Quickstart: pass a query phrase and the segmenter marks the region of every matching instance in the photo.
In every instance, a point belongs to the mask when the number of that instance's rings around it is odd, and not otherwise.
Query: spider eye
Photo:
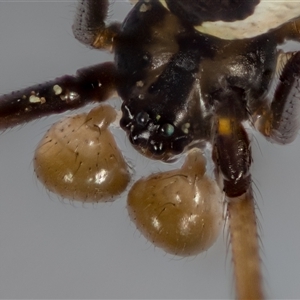
[[[144,126],[149,122],[150,118],[148,113],[144,112],[139,112],[141,113],[138,113],[136,117],[136,121],[138,125]]]
[[[172,124],[166,123],[164,124],[160,127],[160,131],[162,135],[167,137],[171,136],[174,132],[174,126]]]

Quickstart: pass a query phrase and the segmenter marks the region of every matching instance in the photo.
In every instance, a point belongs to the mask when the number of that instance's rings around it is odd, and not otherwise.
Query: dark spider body
[[[76,76],[66,76],[0,97],[0,127],[7,128],[47,115],[64,111],[82,106],[91,101],[101,102],[107,100],[116,90],[122,99],[122,116],[120,124],[127,134],[134,147],[144,155],[154,159],[169,161],[191,148],[211,144],[213,160],[216,166],[216,177],[228,200],[252,192],[250,169],[252,160],[250,142],[244,124],[247,120],[271,141],[284,144],[294,140],[299,128],[297,117],[300,73],[300,52],[283,53],[276,48],[287,40],[299,40],[300,17],[251,38],[231,40],[200,32],[193,26],[199,26],[208,21],[231,21],[242,20],[253,14],[260,1],[222,1],[214,13],[216,1],[175,1],[141,0],[136,4],[123,23],[106,25],[105,21],[108,7],[108,1],[79,1],[76,20],[73,29],[76,38],[87,45],[96,48],[113,50],[115,54],[115,63],[106,63],[79,70]],[[276,89],[270,100],[266,97],[275,78]]]
[[[208,140],[212,139],[212,123],[216,113],[240,121],[248,120],[250,111],[255,111],[261,98],[266,94],[275,69],[277,56],[275,51],[276,43],[275,39],[266,41],[264,36],[247,41],[230,41],[222,40],[197,32],[194,27],[183,23],[180,19],[169,13],[158,3],[152,3],[149,12],[141,14],[140,9],[142,3],[136,5],[122,26],[121,33],[116,42],[116,66],[121,78],[118,90],[123,102],[121,126],[129,133],[130,139],[134,144],[141,148],[145,145],[151,156],[160,159],[180,153],[190,144],[195,141]],[[129,118],[142,114],[147,115],[147,121],[144,125],[136,118]],[[174,132],[168,135],[161,129],[169,124],[174,127]],[[168,36],[168,43],[162,43]],[[190,130],[184,130],[187,123]],[[160,29],[159,36],[156,32]]]
[[[231,196],[239,196],[248,189],[250,182],[249,170],[251,161],[249,141],[241,123],[249,119],[266,101],[266,96],[275,72],[278,57],[277,44],[281,42],[279,33],[267,34],[246,40],[222,40],[199,32],[190,24],[170,13],[157,0],[146,3],[141,1],[134,8],[123,23],[120,33],[116,38],[115,59],[119,80],[118,91],[123,100],[121,126],[127,132],[131,142],[138,150],[152,158],[166,160],[197,144],[207,141],[215,145],[215,159],[223,174],[226,193]],[[231,137],[216,133],[217,118],[229,120],[233,124]],[[279,120],[282,112],[279,111]]]

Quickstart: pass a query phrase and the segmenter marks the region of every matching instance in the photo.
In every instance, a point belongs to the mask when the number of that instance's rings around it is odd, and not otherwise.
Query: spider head
[[[120,122],[121,127],[127,132],[130,141],[137,150],[144,155],[153,159],[168,161],[184,151],[187,146],[192,142],[194,134],[191,127],[191,123],[175,118],[171,108],[166,111],[162,111],[157,107],[151,103],[143,107],[140,100],[138,101],[133,99],[123,103],[122,108],[123,115]]]

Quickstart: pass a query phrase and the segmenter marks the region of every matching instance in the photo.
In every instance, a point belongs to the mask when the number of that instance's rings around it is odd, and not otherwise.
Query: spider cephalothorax
[[[223,41],[200,33],[164,8],[157,2],[145,3],[141,2],[136,5],[121,28],[120,34],[116,37],[115,56],[117,69],[120,76],[119,92],[123,100],[123,117],[120,125],[128,132],[131,142],[149,156],[161,159],[182,152],[192,143],[209,139],[212,134],[214,118],[215,114],[237,119],[243,121],[249,118],[268,89],[276,63],[275,38],[270,37],[266,46],[265,36],[247,41]]]

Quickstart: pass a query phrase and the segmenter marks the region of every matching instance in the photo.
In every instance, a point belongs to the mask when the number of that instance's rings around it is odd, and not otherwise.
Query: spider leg
[[[220,117],[217,122],[217,132],[214,143],[214,159],[218,167],[218,171],[222,174],[223,184],[223,189],[226,195],[230,197],[235,197],[239,196],[247,191],[251,183],[251,178],[249,170],[251,163],[251,151],[248,136],[242,124],[234,119]]]
[[[277,39],[278,43],[278,44],[283,43],[288,40],[291,40],[300,42],[300,18],[297,18],[285,24],[275,31],[274,33]]]
[[[213,156],[216,166],[216,176],[226,195],[227,209],[227,216],[229,223],[230,240],[232,253],[232,259],[234,267],[234,274],[237,297],[239,299],[263,299],[262,276],[260,266],[259,243],[257,229],[257,223],[255,211],[255,201],[252,193],[250,169],[252,158],[251,153],[250,142],[247,133],[240,120],[233,115],[229,115],[218,114],[215,122],[216,130],[214,140]]]
[[[272,100],[270,104],[267,104],[258,111],[254,116],[254,122],[256,129],[262,133],[268,140],[281,144],[291,143],[297,136],[300,125],[298,114],[300,107],[300,52],[290,52],[279,55],[278,83]]]
[[[113,50],[114,37],[119,33],[120,23],[114,23],[107,25],[105,23],[109,7],[109,0],[82,0],[78,1],[76,13],[74,22],[72,27],[75,38],[82,43],[92,48],[101,49]]]
[[[71,109],[75,109],[83,106],[91,102],[101,102],[106,100],[113,95],[115,91],[116,79],[116,71],[113,63],[109,62],[78,70],[75,76],[66,75],[58,78],[51,81],[36,85],[4,95],[0,96],[0,129],[4,129],[18,125],[45,116],[56,113],[60,113]]]
[[[34,119],[54,113],[58,113],[83,106],[89,102],[96,101],[101,102],[109,98],[115,90],[116,78],[116,71],[113,63],[105,63],[78,70],[75,76],[68,75],[18,91],[6,95],[0,96],[0,130],[24,123]],[[93,48],[113,50],[114,38],[119,33],[120,24],[116,23],[106,26],[105,21],[107,17],[109,2],[108,0],[80,0],[78,3],[76,16],[73,25],[73,31],[77,40]]]

